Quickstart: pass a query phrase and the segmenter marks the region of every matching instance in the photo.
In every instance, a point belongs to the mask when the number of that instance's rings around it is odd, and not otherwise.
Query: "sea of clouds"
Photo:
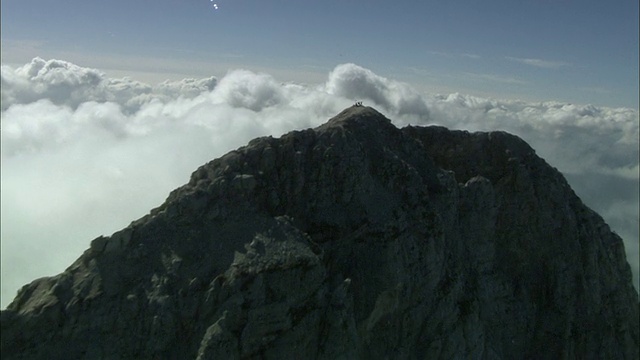
[[[246,143],[254,137],[268,135],[279,136],[289,131],[317,126],[356,101],[375,107],[399,126],[437,124],[451,128],[478,131],[504,130],[522,137],[548,162],[564,173],[573,188],[586,204],[598,212],[624,240],[636,287],[638,288],[639,148],[639,115],[637,109],[601,107],[553,102],[529,102],[485,99],[461,94],[431,95],[418,92],[409,85],[380,76],[355,64],[339,64],[328,75],[324,84],[308,85],[280,82],[270,75],[243,70],[231,70],[222,78],[188,79],[151,85],[127,78],[113,79],[98,70],[81,67],[66,61],[35,59],[19,68],[1,66],[1,138],[2,142],[1,253],[1,307],[6,307],[21,286],[39,277],[57,274],[70,264],[88,247],[90,240],[100,235],[109,235],[162,203],[171,190],[187,182],[191,172],[204,163]]]

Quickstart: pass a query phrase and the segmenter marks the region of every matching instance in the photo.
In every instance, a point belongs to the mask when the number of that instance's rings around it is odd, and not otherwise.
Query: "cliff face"
[[[435,127],[396,128],[382,115],[368,107],[351,107],[318,128],[286,134],[280,138],[260,138],[199,168],[184,186],[173,191],[163,205],[114,235],[93,240],[89,249],[61,275],[37,280],[24,287],[2,315],[2,358],[92,359],[141,358],[219,359],[234,358],[374,359],[471,358],[478,359],[639,358],[638,296],[634,290],[621,239],[574,194],[560,173],[541,160],[525,142],[507,133],[470,133]]]

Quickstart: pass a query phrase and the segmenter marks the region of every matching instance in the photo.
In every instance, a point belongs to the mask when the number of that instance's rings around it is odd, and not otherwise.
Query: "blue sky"
[[[458,92],[482,96],[531,100],[553,100],[606,106],[638,108],[638,0],[591,1],[581,0],[400,1],[396,2],[343,0],[297,1],[216,0],[217,11],[210,0],[111,0],[2,0],[2,61],[6,64],[24,64],[34,57],[57,58],[130,76],[161,81],[164,72],[166,77],[223,75],[229,68],[246,68],[274,73],[278,79],[308,82],[321,81],[329,70],[341,63],[352,62],[434,93]]]

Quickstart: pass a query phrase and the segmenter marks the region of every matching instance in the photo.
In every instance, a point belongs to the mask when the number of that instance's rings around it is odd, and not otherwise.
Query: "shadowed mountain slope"
[[[542,159],[521,139],[503,132],[471,133],[436,127],[407,127],[400,130],[373,108],[354,105],[316,129],[291,132],[279,138],[262,137],[195,170],[188,184],[173,191],[162,205],[114,235],[93,240],[89,249],[62,274],[27,284],[2,314],[2,359],[116,359],[123,358],[210,359],[244,358],[259,359],[425,359],[471,358],[476,359],[638,358],[638,301],[621,239],[575,195],[561,174]]]

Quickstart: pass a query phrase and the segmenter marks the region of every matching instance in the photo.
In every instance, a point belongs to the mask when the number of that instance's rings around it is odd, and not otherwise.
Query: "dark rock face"
[[[639,355],[638,295],[634,290],[621,239],[575,195],[559,172],[549,166],[521,139],[505,133],[470,133],[435,127],[396,128],[382,115],[368,107],[351,107],[317,129],[289,133],[279,139],[260,138],[195,170],[189,183],[171,193],[164,205],[114,235],[93,240],[89,249],[61,275],[37,280],[23,288],[2,315],[2,359],[122,359],[126,358],[211,359],[253,358],[276,359],[422,359],[427,358],[528,359],[637,359]]]

